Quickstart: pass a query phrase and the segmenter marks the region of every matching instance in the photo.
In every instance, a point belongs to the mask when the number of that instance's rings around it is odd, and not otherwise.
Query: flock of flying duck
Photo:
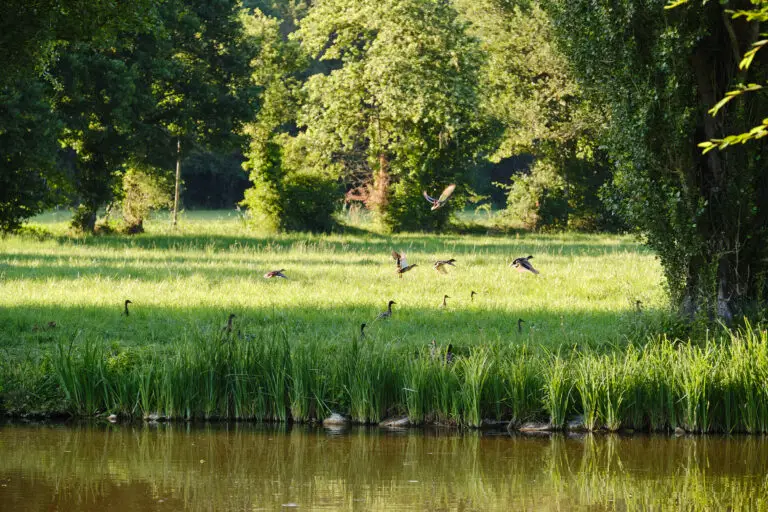
[[[451,184],[446,187],[438,198],[433,198],[423,191],[423,196],[431,205],[431,211],[437,210],[445,204],[457,185]],[[400,278],[407,272],[418,266],[417,264],[407,264],[406,255],[403,251],[398,252],[393,250],[391,254],[396,263],[396,272]],[[531,255],[514,259],[510,265],[514,267],[520,272],[527,272],[539,275],[539,271],[534,268],[530,261],[534,257]],[[438,260],[433,263],[432,268],[439,273],[447,273],[447,266],[455,266],[456,259],[451,258],[444,260]],[[392,317],[392,305],[397,304],[394,300],[389,300],[386,310],[377,315],[376,320],[385,320]],[[288,279],[284,269],[269,271],[262,276],[267,279],[277,278]],[[236,315],[232,312],[228,318],[227,323],[222,329],[223,333],[228,334],[233,332],[233,321]],[[123,315],[129,316],[128,304],[133,303],[129,300],[125,300]],[[361,338],[365,336],[366,323],[362,323],[360,329]],[[444,295],[441,308],[447,307],[447,300],[450,296]],[[518,330],[521,330],[521,325],[525,320],[518,319]],[[431,346],[431,351],[437,350],[434,339]],[[451,357],[452,353],[449,345],[447,357]],[[475,291],[471,291],[470,298],[474,300]]]

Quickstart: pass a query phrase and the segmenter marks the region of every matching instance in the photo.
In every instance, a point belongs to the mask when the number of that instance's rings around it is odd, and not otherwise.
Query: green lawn
[[[254,335],[267,329],[278,331],[294,342],[315,344],[345,342],[356,335],[362,321],[369,324],[368,332],[373,341],[420,347],[435,339],[438,344],[465,347],[487,343],[521,344],[544,347],[621,345],[653,323],[665,305],[659,264],[654,255],[629,236],[597,235],[457,235],[409,234],[385,236],[370,233],[321,235],[295,234],[273,236],[254,234],[241,221],[236,211],[184,213],[178,231],[171,230],[165,217],[148,222],[145,235],[71,238],[63,234],[67,216],[51,213],[34,220],[59,235],[44,241],[12,236],[0,240],[0,346],[14,354],[42,350],[60,340],[91,340],[126,345],[162,345],[201,334],[217,335],[230,312],[238,315],[235,324],[243,336]],[[416,268],[398,279],[390,251],[403,249]],[[531,255],[541,275],[522,274],[507,265],[516,257]],[[434,259],[457,258],[456,266],[443,276],[431,268]],[[390,321],[373,321],[390,299],[397,301]],[[262,278],[266,271],[285,267],[289,280]],[[120,316],[125,298],[133,302],[130,317]],[[445,293],[451,297],[445,310],[439,307]],[[636,313],[635,300],[643,301],[643,313]],[[517,319],[525,319],[523,333],[517,331]],[[50,322],[57,322],[54,329],[44,328]],[[472,289],[479,294],[470,302]]]

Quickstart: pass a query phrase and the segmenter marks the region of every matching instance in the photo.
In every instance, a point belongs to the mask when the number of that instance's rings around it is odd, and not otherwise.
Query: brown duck
[[[418,265],[415,264],[408,265],[406,259],[406,254],[402,251],[399,253],[393,250],[391,255],[396,262],[397,267],[396,271],[400,278],[402,278],[402,274],[412,269]]]

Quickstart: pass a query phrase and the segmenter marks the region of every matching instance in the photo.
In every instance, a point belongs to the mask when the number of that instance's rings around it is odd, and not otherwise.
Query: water
[[[414,430],[395,432],[361,428],[340,432],[307,428],[273,428],[245,425],[137,425],[45,426],[0,425],[0,511],[98,511],[235,510],[476,511],[505,510],[768,510],[768,441],[761,437],[694,437],[589,435],[577,437],[554,436],[532,437]]]

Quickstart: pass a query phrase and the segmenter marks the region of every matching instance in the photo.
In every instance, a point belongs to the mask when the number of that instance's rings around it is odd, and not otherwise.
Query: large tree
[[[606,142],[615,165],[614,184],[627,200],[614,205],[637,226],[660,257],[672,297],[686,314],[729,320],[756,305],[763,306],[768,287],[768,174],[764,170],[768,149],[761,143],[701,154],[697,144],[708,139],[721,139],[729,134],[743,132],[760,123],[768,110],[768,100],[764,94],[747,94],[735,99],[713,117],[707,111],[729,90],[746,81],[765,82],[766,64],[756,60],[747,72],[738,68],[741,58],[758,38],[760,26],[743,18],[733,20],[727,10],[751,5],[747,1],[694,3],[665,12],[665,0],[556,0],[552,6],[564,50],[577,71],[598,100],[608,105],[610,128]]]
[[[76,227],[88,232],[93,229],[97,209],[110,201],[117,189],[118,179],[130,163],[144,168],[168,170],[186,153],[200,147],[229,149],[241,141],[239,134],[241,124],[254,115],[256,92],[250,81],[249,57],[254,51],[243,36],[238,3],[233,0],[210,2],[202,0],[167,0],[158,7],[158,26],[127,39],[107,45],[93,43],[76,45],[60,58],[56,70],[63,87],[59,108],[66,121],[66,143],[75,150],[80,206],[74,220]]]
[[[606,213],[597,196],[600,187],[611,174],[596,143],[603,123],[599,113],[583,94],[563,54],[557,47],[551,18],[536,0],[523,2],[504,0],[455,0],[463,17],[470,21],[470,32],[477,36],[487,57],[481,69],[482,108],[487,116],[497,119],[505,129],[498,148],[491,157],[493,161],[524,154],[530,155],[535,159],[531,168],[514,176],[509,192],[506,212],[513,220],[531,228],[548,226],[596,228],[605,227]]]
[[[431,213],[421,194],[423,189],[437,195],[447,183],[465,184],[467,172],[490,140],[490,132],[479,117],[477,86],[479,65],[482,59],[477,40],[467,35],[466,26],[450,3],[432,0],[321,0],[314,3],[300,23],[296,36],[309,56],[331,64],[330,72],[313,74],[303,85],[304,101],[297,121],[311,146],[325,162],[343,167],[342,179],[363,178],[358,184],[358,195],[381,214],[385,223],[392,229],[435,229],[445,224],[452,210],[462,204],[460,196],[442,209]]]

